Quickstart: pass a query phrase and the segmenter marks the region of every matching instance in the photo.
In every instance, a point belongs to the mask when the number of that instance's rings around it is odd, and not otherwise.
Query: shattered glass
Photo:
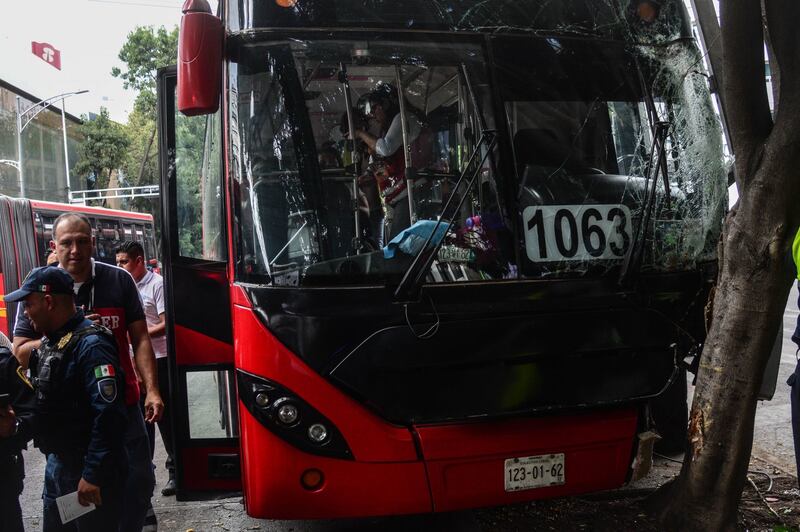
[[[397,283],[429,235],[442,243],[425,281],[436,283],[592,275],[620,275],[620,271],[685,271],[714,258],[728,196],[720,126],[711,103],[707,78],[681,2],[665,1],[643,8],[640,1],[417,1],[413,0],[330,2],[299,0],[287,9],[273,2],[230,2],[234,29],[332,27],[361,30],[356,33],[326,31],[277,40],[273,33],[256,31],[240,35],[229,71],[230,152],[240,244],[240,276],[283,286]],[[385,29],[444,29],[437,33],[405,33],[403,40]],[[435,226],[451,196],[461,208]],[[498,144],[489,152],[486,134],[497,131]]]

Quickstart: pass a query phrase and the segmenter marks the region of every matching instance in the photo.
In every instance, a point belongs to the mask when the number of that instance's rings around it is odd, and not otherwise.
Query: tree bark
[[[798,89],[800,37],[790,27],[800,14],[800,8],[795,0],[765,0],[763,13],[760,0],[721,0],[721,9],[726,101],[740,199],[725,221],[721,243],[724,250],[713,307],[713,319],[701,358],[695,395],[691,410],[687,450],[680,476],[667,489],[668,500],[659,515],[665,530],[734,530],[750,457],[757,395],[795,272],[791,260],[791,244],[800,221],[800,161]],[[764,73],[762,19],[768,22],[773,60],[778,62],[781,74],[780,105],[773,123],[768,106]]]

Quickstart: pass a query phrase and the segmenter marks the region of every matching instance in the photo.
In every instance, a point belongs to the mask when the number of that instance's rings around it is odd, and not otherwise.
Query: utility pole
[[[18,164],[19,194],[21,198],[25,198],[26,196],[24,174],[22,133],[23,129],[22,121],[21,100],[21,96],[16,96],[16,127],[18,151]]]
[[[67,199],[67,203],[71,203],[71,184],[67,137],[67,132],[65,118],[65,97],[61,99],[62,104],[61,109],[61,116],[63,136],[65,167],[66,185]]]

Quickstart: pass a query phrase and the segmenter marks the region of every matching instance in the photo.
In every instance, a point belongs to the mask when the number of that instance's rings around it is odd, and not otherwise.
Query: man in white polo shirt
[[[116,251],[116,262],[118,266],[128,271],[135,281],[141,297],[149,334],[157,362],[159,384],[159,388],[165,391],[169,389],[165,312],[163,281],[162,276],[147,269],[143,248],[137,241],[126,241]],[[162,490],[162,495],[170,496],[175,494],[175,488],[173,454],[173,442],[171,424],[171,409],[165,405],[163,416],[158,425],[167,455],[166,467],[169,473],[169,480]]]

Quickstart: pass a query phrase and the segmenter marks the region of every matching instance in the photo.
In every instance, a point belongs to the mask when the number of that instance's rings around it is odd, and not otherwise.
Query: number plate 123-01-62
[[[565,484],[565,456],[562,452],[558,454],[540,455],[536,456],[506,459],[504,465],[505,491],[510,492]]]

